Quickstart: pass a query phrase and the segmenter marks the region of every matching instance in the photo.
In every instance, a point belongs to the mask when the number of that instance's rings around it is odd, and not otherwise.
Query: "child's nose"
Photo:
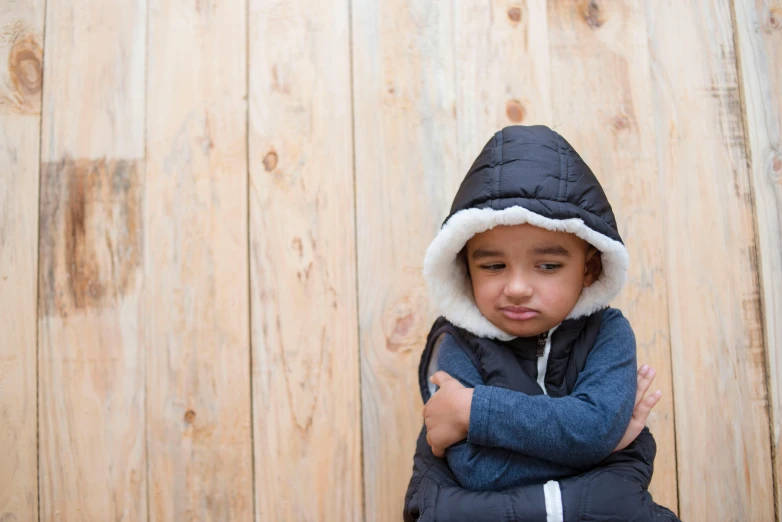
[[[505,288],[505,292],[508,297],[529,297],[533,294],[533,289],[526,277],[522,272],[517,272],[512,275]]]

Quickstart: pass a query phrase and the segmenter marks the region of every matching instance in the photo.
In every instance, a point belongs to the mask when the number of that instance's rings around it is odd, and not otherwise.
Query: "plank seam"
[[[246,186],[245,190],[246,204],[246,245],[247,283],[248,339],[250,414],[250,442],[252,469],[251,476],[252,520],[257,522],[256,458],[255,451],[253,373],[252,282],[251,235],[250,196],[251,176],[250,167],[250,76],[249,72],[250,62],[250,0],[245,0],[245,130]]]
[[[143,231],[147,226],[142,227],[144,256],[142,263],[142,302],[144,306],[141,318],[143,324],[144,398],[144,415],[143,419],[144,425],[144,445],[145,487],[146,521],[151,522],[151,507],[149,487],[150,483],[149,444],[149,412],[148,399],[149,395],[148,382],[148,332],[149,323],[147,319],[148,309],[146,286],[146,242],[147,236]],[[148,150],[148,102],[150,89],[149,84],[149,37],[150,17],[149,0],[147,0],[145,8],[146,19],[145,24],[144,80],[145,84],[144,109],[144,146],[143,157],[144,187],[146,187],[146,182]],[[144,193],[143,200],[142,221],[146,226],[148,214],[148,199]]]
[[[360,427],[360,470],[361,498],[361,520],[366,521],[367,488],[365,482],[365,468],[363,410],[363,400],[361,332],[359,302],[359,272],[357,217],[357,184],[355,122],[354,48],[353,41],[353,0],[348,0],[348,35],[349,57],[349,87],[351,118],[351,142],[353,185],[353,211],[354,263],[356,335],[358,354],[358,383],[359,409],[358,416]]]
[[[670,281],[667,275],[670,271],[670,263],[666,254],[669,247],[666,240],[663,255],[666,286],[666,305],[665,309],[666,315],[668,354],[671,370],[671,394],[673,442],[673,452],[676,486],[676,514],[680,515],[682,511],[681,490],[681,482],[679,472],[678,445],[678,438],[676,418],[676,385],[673,373],[673,345],[671,331],[671,309],[672,303]],[[650,37],[651,33],[650,28],[652,24],[651,15],[647,4],[644,14],[646,25],[647,51],[652,59],[649,60],[649,76],[652,87],[651,93],[653,106],[658,97],[663,94],[659,91],[665,87],[657,84],[656,79],[657,74],[655,70],[654,62],[657,58],[658,53]],[[665,190],[661,166],[661,162],[658,140],[657,152],[657,179],[659,184],[660,206],[662,211],[663,231],[668,230],[668,215],[665,211]],[[655,139],[659,140],[660,134],[655,128]]]
[[[777,450],[775,442],[774,415],[772,404],[770,361],[768,353],[769,347],[765,311],[765,289],[762,278],[761,259],[757,251],[761,248],[758,243],[760,239],[753,170],[752,150],[749,137],[750,130],[746,106],[746,93],[742,71],[741,50],[739,39],[735,0],[730,0],[729,7],[731,19],[736,73],[737,78],[739,103],[744,144],[746,165],[748,177],[749,199],[751,208],[756,268],[756,284],[758,289],[759,309],[759,320],[763,335],[764,365],[763,369],[767,400],[765,406],[767,417],[769,421],[769,439],[771,459],[772,485],[775,518],[775,522],[780,522],[779,501],[779,485],[777,473]]]
[[[41,248],[40,247],[42,202],[41,197],[42,169],[42,147],[44,104],[45,98],[43,97],[45,80],[46,23],[48,9],[48,0],[44,0],[41,54],[41,108],[39,116],[38,183],[38,207],[37,226],[36,279],[35,283],[36,301],[36,326],[35,330],[36,366],[35,372],[36,392],[36,460],[37,492],[36,503],[37,521],[41,522],[41,462],[40,409],[40,321],[39,317],[40,295]]]

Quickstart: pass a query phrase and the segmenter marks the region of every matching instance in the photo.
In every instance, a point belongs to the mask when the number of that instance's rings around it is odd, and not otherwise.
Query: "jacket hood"
[[[510,126],[496,133],[484,147],[469,170],[454,199],[449,215],[428,248],[424,262],[424,273],[434,307],[452,323],[478,336],[508,341],[514,337],[493,325],[479,310],[475,302],[466,268],[457,256],[470,238],[495,226],[529,224],[550,230],[572,233],[589,243],[601,252],[602,274],[592,286],[584,288],[568,319],[584,317],[606,307],[622,288],[626,280],[629,256],[620,236],[612,209],[602,188],[594,174],[568,142],[557,133],[545,126]]]

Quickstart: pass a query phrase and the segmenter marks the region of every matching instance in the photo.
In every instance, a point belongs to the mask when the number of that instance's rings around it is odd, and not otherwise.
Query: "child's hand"
[[[424,419],[427,429],[427,440],[435,456],[442,457],[446,448],[466,438],[468,432],[473,389],[464,387],[459,381],[442,371],[438,371],[429,380],[440,388],[430,399],[424,407]]]
[[[637,391],[634,410],[628,427],[622,439],[614,450],[614,453],[625,448],[637,438],[645,426],[649,414],[651,410],[658,402],[663,392],[659,390],[645,398],[644,397],[650,386],[655,376],[655,369],[644,365],[638,370],[637,377]]]

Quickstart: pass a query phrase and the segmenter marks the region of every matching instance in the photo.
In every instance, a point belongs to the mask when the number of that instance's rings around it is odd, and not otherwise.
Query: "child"
[[[419,375],[425,407],[425,425],[419,440],[405,506],[405,520],[490,521],[539,520],[549,522],[588,520],[678,520],[670,511],[654,504],[647,490],[656,448],[650,432],[642,428],[649,410],[659,398],[659,392],[641,402],[654,373],[644,367],[636,374],[635,340],[629,324],[618,310],[606,308],[625,283],[628,258],[609,203],[594,174],[566,141],[547,127],[513,126],[496,133],[473,163],[456,196],[449,216],[427,251],[424,270],[433,300],[444,315],[434,323],[422,356]]]

